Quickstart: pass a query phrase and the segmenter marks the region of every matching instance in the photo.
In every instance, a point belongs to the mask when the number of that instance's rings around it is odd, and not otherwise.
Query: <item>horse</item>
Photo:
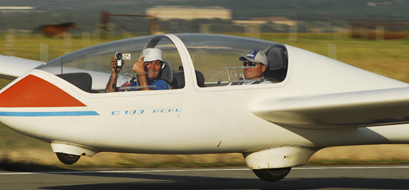
[[[69,22],[68,23],[64,23],[52,25],[53,24],[47,25],[42,25],[38,27],[33,30],[33,33],[39,32],[43,33],[46,37],[62,37],[66,34],[68,29],[73,28],[77,28],[75,23]]]

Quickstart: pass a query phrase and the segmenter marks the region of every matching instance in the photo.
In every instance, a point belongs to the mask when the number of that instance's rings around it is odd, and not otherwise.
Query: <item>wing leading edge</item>
[[[365,91],[333,94],[310,97],[305,97],[282,99],[267,99],[256,104],[251,110],[256,116],[277,124],[287,126],[300,128],[313,129],[338,128],[362,127],[409,123],[409,88],[396,88],[394,89],[388,89]]]

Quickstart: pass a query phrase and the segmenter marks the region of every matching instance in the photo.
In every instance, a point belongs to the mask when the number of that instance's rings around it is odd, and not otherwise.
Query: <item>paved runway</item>
[[[349,190],[357,189],[362,190],[395,189],[393,190],[409,189],[409,166],[354,166],[350,167],[304,167],[294,168],[286,178],[278,182],[266,182],[259,180],[248,168],[215,168],[193,169],[139,169],[107,171],[90,171],[40,172],[0,172],[0,190],[25,190],[34,189],[57,190],[95,190],[152,189],[251,189],[294,189],[305,190],[309,189],[330,190],[346,189]]]

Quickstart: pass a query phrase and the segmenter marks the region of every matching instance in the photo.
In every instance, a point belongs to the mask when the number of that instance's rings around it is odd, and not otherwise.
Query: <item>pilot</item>
[[[121,87],[135,87],[139,86],[139,88],[130,88],[136,90],[161,90],[170,89],[170,85],[165,80],[159,79],[159,77],[164,66],[162,55],[162,50],[155,48],[147,48],[142,52],[142,56],[140,61],[135,61],[131,69],[137,74],[137,80],[131,80],[130,82],[123,84],[118,90],[116,87],[116,83],[118,76],[119,71],[120,72],[121,68],[117,68],[115,71],[116,58],[112,58],[110,66],[112,73],[107,85],[106,90],[107,92],[124,91],[126,90],[121,90]]]
[[[242,85],[261,84],[269,84],[273,82],[269,81],[264,78],[264,73],[267,68],[266,64],[268,64],[266,55],[264,54],[262,50],[252,50],[246,56],[242,56],[238,59],[242,61],[243,61],[243,65],[245,68],[243,69],[244,77],[245,80],[242,82],[240,82],[236,85]]]

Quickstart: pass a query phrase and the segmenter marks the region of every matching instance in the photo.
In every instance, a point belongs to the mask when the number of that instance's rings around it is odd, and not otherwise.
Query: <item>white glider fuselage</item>
[[[111,93],[92,93],[86,92],[52,73],[39,69],[35,69],[18,78],[0,91],[0,99],[9,103],[0,103],[0,121],[16,131],[52,143],[54,152],[62,152],[70,154],[80,154],[89,156],[102,151],[142,153],[184,154],[201,153],[226,153],[237,152],[242,153],[247,157],[256,152],[284,148],[284,159],[289,147],[301,147],[288,151],[298,155],[303,155],[307,158],[289,163],[265,166],[259,163],[259,168],[275,168],[290,167],[304,164],[313,153],[322,148],[332,146],[367,144],[400,143],[409,143],[409,127],[404,121],[394,125],[382,126],[363,126],[359,124],[371,123],[370,119],[358,119],[356,125],[340,121],[335,124],[317,119],[302,112],[311,108],[309,99],[327,101],[314,107],[323,108],[332,111],[333,106],[327,109],[326,105],[339,106],[337,102],[349,101],[349,98],[383,90],[392,91],[398,89],[406,90],[408,84],[371,73],[313,53],[290,46],[285,46],[288,53],[288,65],[286,79],[278,83],[250,85],[203,87],[198,86],[192,59],[185,47],[176,43],[184,68],[185,86],[179,89],[123,92]],[[328,113],[330,117],[338,118],[337,114],[349,114],[337,111]],[[392,98],[397,94],[383,93],[382,98]],[[286,101],[291,102],[282,109],[281,104]],[[54,88],[49,93],[42,88]],[[32,85],[29,81],[36,81],[36,85]],[[351,109],[362,107],[354,105]],[[46,101],[55,102],[48,105]],[[361,99],[371,98],[366,96]]]
[[[187,80],[185,88],[166,91],[141,91],[118,93],[94,94],[85,92],[56,76],[40,70],[34,70],[28,75],[34,75],[60,88],[88,106],[84,108],[71,107],[35,108],[7,108],[7,111],[46,112],[55,111],[84,110],[96,112],[100,115],[69,117],[65,116],[43,117],[2,117],[3,123],[24,134],[50,142],[69,142],[93,148],[97,151],[103,151],[147,153],[172,153],[177,154],[202,153],[251,152],[276,147],[294,145],[314,147],[323,147],[353,144],[394,143],[399,143],[399,132],[392,136],[384,136],[375,131],[377,127],[367,128],[359,128],[308,130],[283,127],[257,117],[251,111],[252,106],[261,100],[273,97],[278,100],[284,97],[301,97],[350,91],[375,90],[384,85],[390,88],[406,87],[406,84],[389,79],[345,65],[339,65],[343,67],[350,67],[350,72],[360,72],[360,76],[366,80],[358,81],[341,75],[336,77],[339,70],[335,69],[326,71],[320,66],[315,67],[306,61],[295,61],[290,63],[288,78],[292,80],[274,85],[265,86],[261,85],[228,87],[200,88],[195,85],[193,80]],[[302,51],[293,53],[293,48],[286,48],[295,60]],[[314,73],[313,68],[321,68],[320,73]],[[390,126],[390,131],[401,126]],[[299,134],[303,133],[309,133],[308,138]],[[304,63],[305,67],[296,63]],[[332,65],[328,68],[333,68],[337,65]],[[194,78],[187,75],[186,78]]]

